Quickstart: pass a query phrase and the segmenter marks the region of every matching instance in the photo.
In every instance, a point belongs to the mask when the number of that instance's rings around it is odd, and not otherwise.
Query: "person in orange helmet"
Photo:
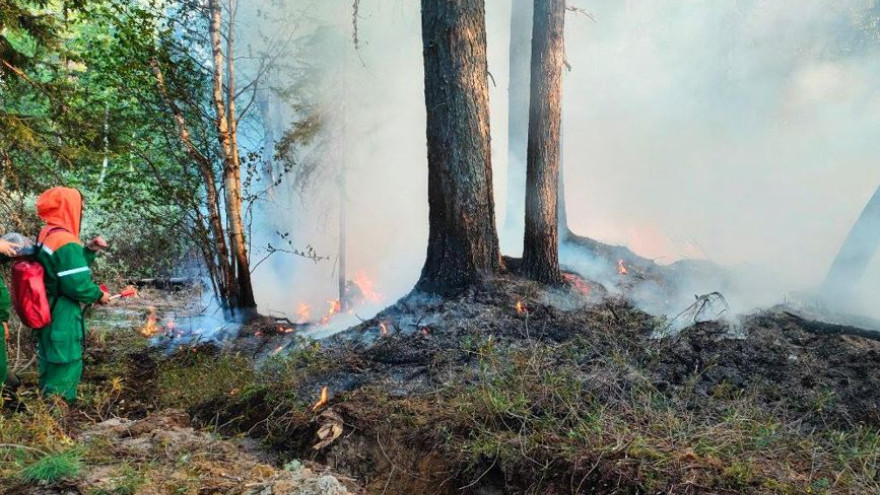
[[[91,267],[98,252],[108,245],[98,236],[85,247],[79,238],[84,202],[80,191],[71,188],[57,187],[46,191],[39,196],[36,203],[37,213],[45,223],[38,237],[39,250],[36,257],[46,270],[44,279],[52,316],[51,323],[46,327],[36,330],[39,377],[40,387],[44,394],[60,396],[69,401],[75,400],[83,368],[83,342],[87,333],[83,313],[83,305],[109,303],[109,297],[91,277]]]

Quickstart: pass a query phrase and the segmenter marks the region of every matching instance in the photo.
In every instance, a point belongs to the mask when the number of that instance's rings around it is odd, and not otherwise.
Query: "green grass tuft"
[[[70,450],[65,452],[59,453],[48,454],[22,470],[21,474],[21,478],[27,481],[34,482],[45,482],[52,483],[67,479],[73,478],[79,475],[83,468],[82,461],[78,452]]]

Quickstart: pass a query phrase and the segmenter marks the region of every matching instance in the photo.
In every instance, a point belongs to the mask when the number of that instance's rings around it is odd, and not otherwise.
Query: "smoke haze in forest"
[[[789,292],[818,286],[854,221],[880,182],[876,141],[880,122],[880,54],[877,30],[878,8],[863,0],[828,2],[820,0],[628,1],[578,3],[596,17],[596,22],[573,12],[567,18],[567,58],[573,69],[565,74],[564,117],[564,162],[569,223],[576,233],[630,248],[665,265],[685,257],[703,258],[736,268],[741,294],[731,294],[736,312],[782,301]],[[328,96],[334,126],[344,117],[344,151],[348,182],[349,272],[366,271],[390,303],[410,289],[418,277],[427,243],[427,177],[422,60],[418,1],[372,0],[360,2],[357,52],[351,47],[351,2],[294,3],[289,10],[310,9],[302,32],[327,24],[348,42],[338,65],[345,93]],[[287,190],[276,195],[270,223],[259,225],[256,246],[276,230],[290,230],[297,245],[310,244],[332,260],[317,263],[278,255],[256,271],[257,296],[262,309],[291,312],[299,300],[318,306],[335,297],[336,217],[335,181],[325,178],[306,198]],[[506,215],[507,89],[509,1],[487,1],[493,165],[498,226]],[[865,278],[863,296],[880,294],[880,260]],[[521,239],[501,239],[506,254],[519,255]],[[325,152],[322,167],[335,167],[335,152]]]

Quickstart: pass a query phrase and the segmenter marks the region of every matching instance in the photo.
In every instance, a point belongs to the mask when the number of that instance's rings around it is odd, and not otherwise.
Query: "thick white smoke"
[[[567,19],[567,58],[572,67],[564,82],[565,173],[569,223],[578,234],[629,246],[639,254],[668,264],[684,257],[704,258],[735,267],[741,277],[738,312],[783,300],[788,292],[819,285],[844,237],[880,181],[876,143],[880,121],[880,57],[877,28],[864,0],[829,2],[821,0],[652,0],[578,4],[595,15],[596,23],[574,12]],[[396,0],[361,0],[358,25],[361,48],[346,51],[344,109],[345,153],[348,176],[349,271],[366,270],[390,303],[413,286],[424,258],[427,231],[425,132],[419,2]],[[255,275],[261,309],[293,313],[299,300],[318,306],[335,297],[334,263],[287,258],[261,266]],[[510,6],[507,0],[488,0],[487,13],[491,94],[493,168],[499,226],[506,213],[507,67]],[[329,183],[304,202],[288,194],[278,195],[279,209],[260,229],[292,231],[294,244],[313,244],[319,253],[336,258],[336,191]],[[302,18],[305,29],[325,24],[351,36],[351,2],[295,2],[290,11],[308,8]],[[873,264],[862,294],[880,294],[880,262]],[[520,241],[507,239],[504,245],[516,247]]]

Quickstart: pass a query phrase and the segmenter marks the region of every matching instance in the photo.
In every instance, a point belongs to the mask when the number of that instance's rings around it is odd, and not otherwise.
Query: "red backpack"
[[[24,325],[33,329],[40,329],[50,325],[52,318],[52,308],[49,303],[44,279],[45,271],[41,263],[33,259],[21,259],[14,262],[12,266],[12,302],[17,314]],[[48,234],[58,230],[67,230],[62,228],[52,228]],[[36,245],[37,252],[43,247],[40,243]]]
[[[51,308],[49,304],[44,279],[45,272],[42,264],[37,261],[22,260],[12,263],[12,293],[13,305],[17,314],[24,325],[33,329],[39,329],[48,326],[51,322]]]

